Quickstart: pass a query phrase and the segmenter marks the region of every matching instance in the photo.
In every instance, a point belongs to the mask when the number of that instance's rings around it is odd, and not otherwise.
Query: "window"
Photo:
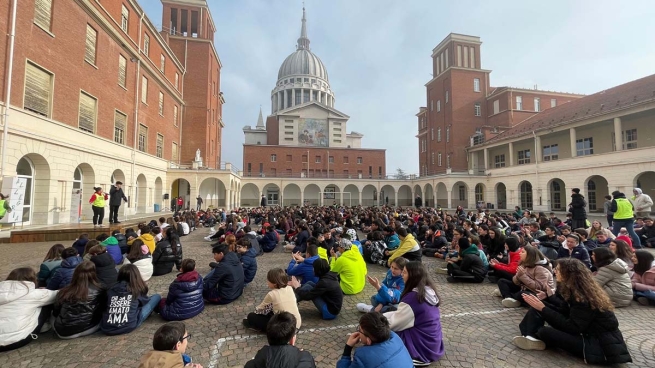
[[[539,112],[540,110],[540,98],[536,97],[534,99],[534,111]]]
[[[590,138],[577,139],[576,142],[576,155],[579,156],[591,155],[594,153],[593,150],[593,137],[588,137]]]
[[[87,25],[86,33],[85,52],[85,56],[84,60],[90,64],[95,65],[96,59],[96,53],[97,31],[88,24]]]
[[[315,163],[321,163],[321,156],[315,156]]]
[[[159,94],[159,99],[158,103],[159,115],[163,116],[164,112],[164,96],[163,92],[160,91]]]
[[[35,4],[34,23],[45,30],[50,31],[51,26],[52,4],[52,0],[36,0]]]
[[[549,161],[558,160],[558,144],[553,144],[555,145],[548,145],[543,147],[543,161]]]
[[[148,129],[145,125],[139,124],[138,133],[138,143],[137,147],[139,151],[146,152],[147,148],[147,141]]]
[[[271,162],[276,162],[277,160],[277,155],[275,154],[271,154],[270,158]]]
[[[158,158],[162,158],[163,156],[163,147],[164,139],[163,135],[159,134],[157,134],[156,149],[156,155]]]
[[[147,104],[148,84],[148,79],[144,76],[142,76],[141,97],[141,99],[142,103]]]
[[[292,155],[286,155],[286,161],[288,162],[292,162]]]
[[[637,144],[637,129],[629,129],[624,132],[623,141],[624,149],[635,149],[638,147]]]
[[[150,38],[148,34],[145,34],[144,36],[144,40],[143,51],[147,58],[148,57],[149,59],[149,52]]]
[[[481,107],[480,103],[475,103],[474,110],[474,115],[477,116],[481,116]]]
[[[438,156],[438,166],[440,166],[441,168],[442,164],[442,155],[439,151]]]
[[[437,112],[440,112],[441,108],[441,103],[439,99],[437,102]]]
[[[80,92],[79,112],[78,123],[81,130],[91,133],[95,133],[96,118],[97,114],[97,99],[84,92]]]
[[[465,201],[466,199],[466,186],[462,185],[459,185],[458,188],[458,199],[461,201]]]
[[[175,87],[178,91],[179,89],[179,75],[176,71],[175,76],[175,81],[174,79]]]
[[[349,162],[349,158],[348,156],[344,156],[343,158],[343,162],[344,164],[348,164]]]
[[[446,166],[447,168],[451,168],[451,155],[449,154],[447,154],[447,159]]]
[[[426,143],[425,139],[421,139],[421,152],[425,152],[426,150]]]
[[[526,209],[531,209],[533,206],[533,198],[532,187],[531,183],[525,181],[521,183],[520,188],[520,204],[521,208]]]
[[[114,141],[120,144],[124,144],[124,138],[127,122],[127,117],[128,116],[117,110],[115,110],[114,123]]]
[[[498,114],[499,112],[499,100],[495,100],[493,103],[493,108],[494,114]]]
[[[162,53],[160,56],[160,68],[159,68],[162,73],[164,73],[165,69],[165,57]]]
[[[437,141],[440,142],[441,142],[442,138],[441,133],[441,127],[439,127],[437,131]]]
[[[52,90],[53,75],[30,62],[27,62],[25,76],[24,109],[46,117],[50,117]]]
[[[332,164],[334,163],[334,156],[329,156],[329,160],[328,162]]]
[[[435,129],[431,128],[431,140],[434,140],[434,130]]]
[[[173,114],[173,118],[174,126],[178,127],[178,106],[176,105],[174,105]]]
[[[596,184],[594,180],[589,180],[587,186],[587,195],[589,210],[593,211],[597,209],[596,188]]]
[[[433,152],[431,152],[431,164],[434,165],[435,163],[435,153]]]
[[[450,127],[447,127],[446,130],[446,142],[449,142],[450,140]]]
[[[362,164],[363,160],[362,157],[357,157],[357,164]]]
[[[505,158],[505,154],[499,154],[501,155],[496,155],[494,159],[494,167],[497,168],[501,168],[506,166]]]
[[[516,109],[518,110],[522,110],[522,96],[516,96]]]
[[[121,20],[121,29],[125,32],[127,33],[128,31],[129,11],[128,8],[124,5],[122,5]]]
[[[557,100],[555,99],[551,99],[551,108],[554,107],[558,106],[557,105]]]
[[[480,92],[480,79],[478,78],[474,78],[474,92]]]
[[[302,155],[302,163],[308,163],[308,156],[306,155]]]
[[[445,96],[445,103],[448,103],[449,101],[449,91],[446,91]]]
[[[530,150],[520,150],[522,151],[518,151],[518,165],[527,164],[531,163],[530,162]]]
[[[172,144],[172,155],[171,159],[174,161],[177,161],[178,159],[178,144],[174,142]]]
[[[125,88],[126,88],[126,76],[127,60],[123,55],[119,55],[119,66],[118,81],[119,85]]]

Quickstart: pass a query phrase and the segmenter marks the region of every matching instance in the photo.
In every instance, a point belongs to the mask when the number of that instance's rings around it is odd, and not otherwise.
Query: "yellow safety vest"
[[[617,210],[612,217],[616,220],[630,219],[633,218],[633,207],[631,202],[625,198],[617,198],[615,200],[617,204]]]
[[[96,197],[96,198],[92,204],[93,205],[91,206],[104,208],[105,206],[105,200],[103,195],[101,194],[95,193]]]
[[[5,207],[4,207],[6,200],[0,200],[0,218],[4,217],[7,211]]]

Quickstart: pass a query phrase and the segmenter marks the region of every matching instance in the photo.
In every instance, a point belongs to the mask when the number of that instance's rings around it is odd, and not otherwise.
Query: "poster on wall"
[[[12,211],[8,213],[0,220],[0,223],[13,223],[22,222],[26,187],[27,187],[27,179],[18,177],[4,177],[2,185],[2,193],[9,198],[5,199],[7,200]]]
[[[326,187],[324,193],[323,198],[326,199],[335,199],[335,188],[333,187]]]
[[[81,204],[82,194],[82,189],[73,189],[71,197],[70,216],[69,223],[77,223],[81,222],[82,218],[82,208]]]
[[[298,141],[300,146],[307,146],[328,147],[328,122],[324,119],[318,119],[307,118],[303,119],[300,119],[298,129]]]

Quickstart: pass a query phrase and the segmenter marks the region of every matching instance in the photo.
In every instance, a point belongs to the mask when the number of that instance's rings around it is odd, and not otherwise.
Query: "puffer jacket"
[[[179,269],[182,258],[182,248],[178,239],[176,253],[173,253],[172,245],[166,238],[158,242],[152,257],[153,269],[153,275],[157,276],[171,273],[174,265]]]
[[[83,256],[84,254],[85,249],[87,242],[88,244],[89,239],[77,239],[72,245],[72,247],[76,249],[78,253],[78,255]]]
[[[60,268],[56,270],[54,274],[47,284],[47,289],[52,290],[58,290],[70,284],[75,268],[83,261],[81,257],[75,256],[62,260]]]
[[[412,234],[407,234],[402,240],[398,248],[396,249],[388,249],[390,256],[387,262],[390,266],[394,259],[399,257],[403,257],[409,260],[417,260],[412,257],[409,257],[410,253],[418,251],[420,261],[420,247]]]
[[[533,267],[524,267],[522,272],[518,272],[514,275],[513,280],[514,284],[520,286],[524,290],[529,290],[533,292],[543,291],[549,296],[554,295],[556,288],[551,265],[545,260],[541,260]]]
[[[53,304],[54,303],[58,292],[45,289],[37,289],[35,284],[31,282],[13,281],[0,281],[0,346],[6,346],[15,343],[24,339],[30,335],[38,325],[38,318],[41,311],[41,307]]]
[[[240,256],[240,258],[244,272],[244,284],[249,284],[255,278],[257,271],[258,266],[256,258],[257,254],[255,248],[250,248],[249,250]]]
[[[263,236],[259,241],[259,243],[264,253],[265,252],[269,252],[273,251],[276,247],[278,243],[278,236],[276,232],[274,231],[270,231],[263,235]]]
[[[99,244],[107,248],[107,253],[109,253],[114,260],[115,264],[118,265],[122,264],[123,260],[122,252],[117,239],[111,236]]]
[[[178,321],[192,318],[201,313],[204,309],[204,302],[202,294],[203,288],[203,277],[194,270],[189,272],[179,274],[169,287],[169,291],[164,303],[161,307],[161,317],[168,321]]]
[[[591,262],[590,258],[589,253],[586,248],[583,244],[579,244],[570,251],[567,246],[562,246],[558,251],[558,259],[563,258],[575,258],[579,260],[583,263],[589,268],[591,268]]]
[[[219,263],[211,263],[212,270],[205,276],[203,284],[203,296],[212,303],[217,304],[227,304],[239,298],[243,292],[244,284],[244,276],[243,267],[237,255],[233,252],[227,252]]]
[[[109,289],[116,283],[118,274],[114,260],[108,252],[104,252],[104,253],[93,256],[89,260],[94,263],[96,268],[96,275],[100,282],[101,282],[105,289]]]
[[[265,346],[259,350],[253,360],[248,361],[245,365],[245,368],[266,368],[270,367],[283,368],[314,368],[316,367],[313,356],[307,351],[303,350],[291,345],[276,345],[272,346]]]
[[[138,259],[131,263],[139,269],[139,271],[141,276],[144,281],[148,281],[152,277],[153,273],[153,269],[152,258],[150,255],[143,255]],[[126,264],[130,263],[130,262],[126,257],[125,262]]]
[[[58,300],[55,302],[53,314],[56,318],[53,326],[56,333],[59,337],[68,337],[86,331],[99,325],[104,311],[107,299],[105,290],[90,286],[88,292],[87,300],[74,303],[62,303]]]
[[[655,291],[655,267],[652,267],[641,275],[637,274],[638,273],[633,273],[632,278],[632,284],[634,289],[638,291]]]
[[[125,254],[129,252],[129,247],[127,241],[127,239],[125,235],[121,233],[117,233],[113,235],[114,237],[117,241],[122,254]]]
[[[55,260],[47,260],[42,263],[40,267],[39,271],[37,275],[39,286],[46,286],[49,281],[52,277],[57,269],[60,268],[62,260],[60,258]]]
[[[621,307],[630,306],[633,296],[632,285],[628,266],[622,259],[616,259],[613,262],[606,266],[600,267],[594,277],[598,284],[606,291],[615,307]]]

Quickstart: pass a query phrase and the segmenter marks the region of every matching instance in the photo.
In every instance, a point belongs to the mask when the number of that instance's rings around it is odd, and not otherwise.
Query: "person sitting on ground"
[[[79,255],[84,255],[85,253],[85,247],[88,241],[89,241],[88,234],[86,233],[82,233],[78,238],[72,245],[72,247],[76,249]]]
[[[512,235],[505,239],[505,248],[508,253],[508,263],[502,263],[496,258],[490,260],[489,265],[491,269],[490,272],[491,280],[497,279],[498,280],[503,279],[512,280],[518,267],[520,261],[519,246],[519,242],[517,238]]]
[[[558,254],[558,259],[567,258],[575,258],[579,260],[584,264],[591,269],[591,260],[588,252],[586,248],[580,243],[580,239],[578,235],[574,234],[567,234],[566,237],[566,244],[559,249]]]
[[[399,335],[413,360],[415,365],[425,365],[439,360],[445,353],[440,320],[439,299],[434,282],[430,278],[423,264],[417,261],[407,262],[402,273],[405,284],[398,310],[385,313],[385,317],[389,320],[390,328]]]
[[[123,261],[123,256],[117,239],[113,236],[109,236],[99,244],[107,248],[107,252],[111,255],[116,265],[121,265]]]
[[[98,245],[102,244],[98,240],[92,239],[87,242],[83,255],[83,261],[90,261],[92,255],[89,253],[91,249],[97,245]]]
[[[117,282],[112,288],[107,291],[107,299],[106,308],[102,317],[100,329],[107,335],[117,335],[131,332],[140,326],[150,315],[158,305],[161,299],[160,294],[154,294],[148,297],[148,287],[141,277],[138,268],[134,265],[128,264],[122,266],[119,271]]]
[[[455,245],[455,249],[458,253],[458,258],[454,259],[452,258],[447,261],[447,269],[448,273],[447,282],[459,282],[480,283],[484,281],[487,271],[483,261],[480,257],[480,251],[476,244],[471,244],[469,238],[465,237],[460,237]]]
[[[601,247],[593,250],[591,256],[595,269],[594,278],[605,291],[608,295],[615,308],[629,306],[633,298],[633,294],[629,268],[625,262],[617,257],[609,248]]]
[[[159,304],[159,311],[163,319],[170,321],[179,321],[192,318],[201,313],[204,309],[204,302],[202,294],[203,290],[203,278],[195,269],[195,260],[191,259],[184,259],[181,263],[181,273],[177,275],[176,279],[170,284],[168,293],[166,298],[162,298]]]
[[[237,241],[236,250],[241,262],[243,268],[244,274],[244,286],[252,282],[255,277],[257,272],[258,266],[256,258],[257,254],[255,249],[253,248],[249,239],[244,237]]]
[[[117,241],[122,254],[126,254],[129,250],[129,246],[127,242],[127,237],[118,230],[112,230],[112,235]]]
[[[289,282],[289,286],[293,287],[296,294],[297,301],[311,300],[321,314],[322,319],[327,320],[335,319],[340,312],[343,301],[343,293],[339,283],[337,274],[330,271],[330,267],[327,261],[323,259],[318,259],[313,263],[314,275],[320,279],[315,283],[311,281],[306,282],[302,287],[294,275]]]
[[[182,257],[182,247],[179,238],[175,232],[174,228],[170,226],[166,228],[166,236],[157,243],[154,253],[152,254],[153,272],[153,276],[158,276],[167,274],[172,272],[174,266],[178,270],[180,269]]]
[[[405,228],[398,228],[396,231],[401,242],[400,246],[394,250],[386,250],[385,255],[389,256],[387,263],[389,266],[393,260],[398,257],[402,257],[410,261],[420,261],[422,255],[421,250],[419,245],[414,238],[414,236]]]
[[[558,251],[562,246],[561,242],[558,238],[558,229],[554,226],[550,225],[545,227],[545,235],[542,236],[531,242],[531,245],[536,246],[541,253],[550,260],[554,260],[557,259]]]
[[[153,339],[153,349],[145,354],[141,359],[138,368],[181,368],[185,367],[194,368],[204,368],[199,364],[191,363],[191,358],[186,353],[188,341],[191,336],[188,332],[184,323],[177,321],[175,322],[169,322],[159,327],[155,333]]]
[[[442,231],[438,225],[431,225],[426,235],[426,239],[423,245],[422,252],[423,256],[434,257],[442,248],[447,247],[448,243]]]
[[[297,329],[301,328],[301,317],[298,309],[298,305],[294,291],[292,287],[288,285],[288,277],[283,269],[275,268],[268,271],[267,276],[267,285],[270,290],[266,295],[261,303],[255,307],[255,312],[247,314],[247,318],[242,321],[244,327],[260,331],[266,332],[268,323],[274,315],[283,312],[288,312],[294,315]]]
[[[49,250],[40,266],[39,271],[37,275],[38,281],[37,287],[45,287],[54,274],[57,269],[60,268],[62,260],[61,255],[62,251],[66,248],[61,244],[54,244]]]
[[[385,316],[377,312],[369,312],[360,317],[358,329],[348,337],[342,357],[337,363],[337,368],[363,368],[367,367],[386,368],[412,367],[413,363],[412,359],[403,342],[397,334],[390,329],[389,322]],[[355,354],[351,357],[352,351],[357,343],[363,344],[355,350]]]
[[[357,294],[363,290],[366,282],[365,277],[367,273],[367,266],[358,248],[352,246],[352,244],[347,239],[341,239],[338,244],[337,252],[332,250],[330,259],[331,271],[339,274],[340,284],[344,294],[350,295]]]
[[[365,312],[374,311],[384,313],[391,310],[396,310],[405,285],[402,275],[402,271],[407,263],[406,259],[402,257],[397,257],[392,263],[382,283],[376,278],[367,275],[367,280],[377,291],[376,295],[371,296],[371,306],[364,303],[357,303],[357,309],[361,312]]]
[[[588,239],[588,234],[586,229],[582,228],[577,228],[579,229],[575,229],[573,233],[574,233],[579,236],[580,240],[580,242],[587,250],[589,252],[598,247],[598,244],[594,241],[590,239]]]
[[[514,345],[524,350],[543,350],[547,348],[559,348],[585,360],[586,364],[616,364],[632,362],[630,354],[619,328],[619,323],[614,313],[614,308],[608,296],[599,284],[595,282],[589,268],[577,259],[565,258],[557,261],[556,271],[557,291],[555,295],[543,301],[537,296],[524,294],[523,298],[531,307],[520,324],[521,335],[513,339]]]
[[[212,251],[215,262],[210,263],[211,271],[205,276],[203,284],[203,296],[210,304],[229,304],[241,296],[244,288],[244,271],[238,256],[233,252],[229,252],[227,245],[222,244],[213,247]]]
[[[653,254],[646,250],[638,250],[633,254],[634,271],[631,280],[635,300],[642,305],[655,305],[655,266]]]
[[[187,221],[185,217],[181,217],[177,223],[178,225],[178,235],[180,236],[184,236],[189,235],[190,231],[190,226]]]
[[[149,248],[145,245],[141,239],[135,239],[132,243],[130,247],[130,252],[126,254],[125,259],[125,265],[128,262],[136,266],[138,269],[141,276],[144,281],[148,281],[152,277],[153,271],[153,267],[152,258],[149,252]]]
[[[278,243],[279,235],[275,230],[275,226],[270,225],[266,228],[266,232],[260,240],[259,238],[259,243],[263,251],[267,253],[273,251],[276,247]]]
[[[385,265],[386,261],[384,252],[386,249],[386,244],[384,243],[383,236],[382,232],[377,230],[372,232],[367,235],[367,239],[364,243],[364,258],[367,263]]]
[[[489,260],[496,259],[500,256],[501,257],[504,252],[505,248],[505,234],[499,228],[495,227],[490,227],[488,234],[490,238],[490,246],[486,250],[487,255]]]
[[[273,315],[267,325],[266,332],[268,344],[259,350],[253,359],[247,362],[244,367],[247,368],[284,368],[288,367],[301,368],[316,368],[313,356],[307,351],[295,347],[297,330],[297,324],[296,317],[288,312],[284,311]]]
[[[53,316],[55,317],[53,328],[58,337],[62,339],[72,339],[89,335],[94,333],[99,330],[102,317],[107,302],[106,291],[96,276],[96,268],[93,262],[89,261],[84,261],[75,269],[71,283],[59,291],[54,306]]]
[[[313,266],[314,262],[319,259],[318,252],[318,248],[316,244],[308,244],[305,258],[299,253],[294,253],[286,271],[288,276],[295,276],[301,279],[301,285],[303,285],[310,281],[317,283],[319,278],[314,275]]]
[[[74,270],[83,260],[79,257],[75,248],[70,247],[63,250],[61,256],[62,260],[60,268],[56,269],[50,280],[48,282],[46,286],[48,290],[58,290],[68,285],[72,278]]]
[[[95,265],[95,273],[100,283],[103,287],[106,290],[112,287],[116,282],[118,273],[116,269],[116,265],[112,257],[107,251],[107,247],[97,245],[88,250],[91,255],[90,261]]]
[[[140,228],[140,234],[138,238],[139,239],[143,241],[143,242],[148,248],[150,254],[153,254],[156,246],[156,242],[150,227],[148,225],[144,225],[144,226]],[[129,245],[129,240],[128,243]]]
[[[387,250],[393,250],[397,249],[400,245],[400,240],[398,236],[395,232],[393,227],[391,226],[385,226],[383,230],[384,232],[384,241],[386,245]]]
[[[615,239],[610,242],[608,247],[616,256],[619,259],[623,260],[628,265],[628,269],[632,269],[634,265],[632,260],[633,258],[634,252],[627,242],[623,240],[619,239]]]
[[[246,225],[243,229],[244,233],[245,233],[244,238],[248,239],[249,240],[251,244],[251,248],[254,249],[257,256],[258,256],[264,253],[257,239],[257,235],[256,232],[251,229],[250,225]]]
[[[299,252],[302,254],[306,253],[307,241],[310,236],[307,223],[305,221],[301,221],[298,225],[299,232],[296,236],[294,242],[289,244],[285,245],[284,249],[293,253]]]
[[[599,247],[607,247],[611,243],[612,239],[606,235],[607,234],[601,232],[596,234],[596,242]]]
[[[0,332],[0,352],[10,351],[23,347],[37,338],[39,334],[50,330],[45,323],[49,321],[52,309],[52,305],[55,301],[58,292],[37,287],[37,279],[35,271],[29,266],[12,270],[4,281],[0,281]]]
[[[524,293],[549,297],[554,295],[556,288],[553,276],[552,267],[548,260],[537,248],[530,245],[526,245],[519,251],[520,261],[516,273],[512,280],[502,279],[498,279],[498,289],[495,290],[494,296],[503,297],[502,305],[507,308],[516,308],[522,305]]]

